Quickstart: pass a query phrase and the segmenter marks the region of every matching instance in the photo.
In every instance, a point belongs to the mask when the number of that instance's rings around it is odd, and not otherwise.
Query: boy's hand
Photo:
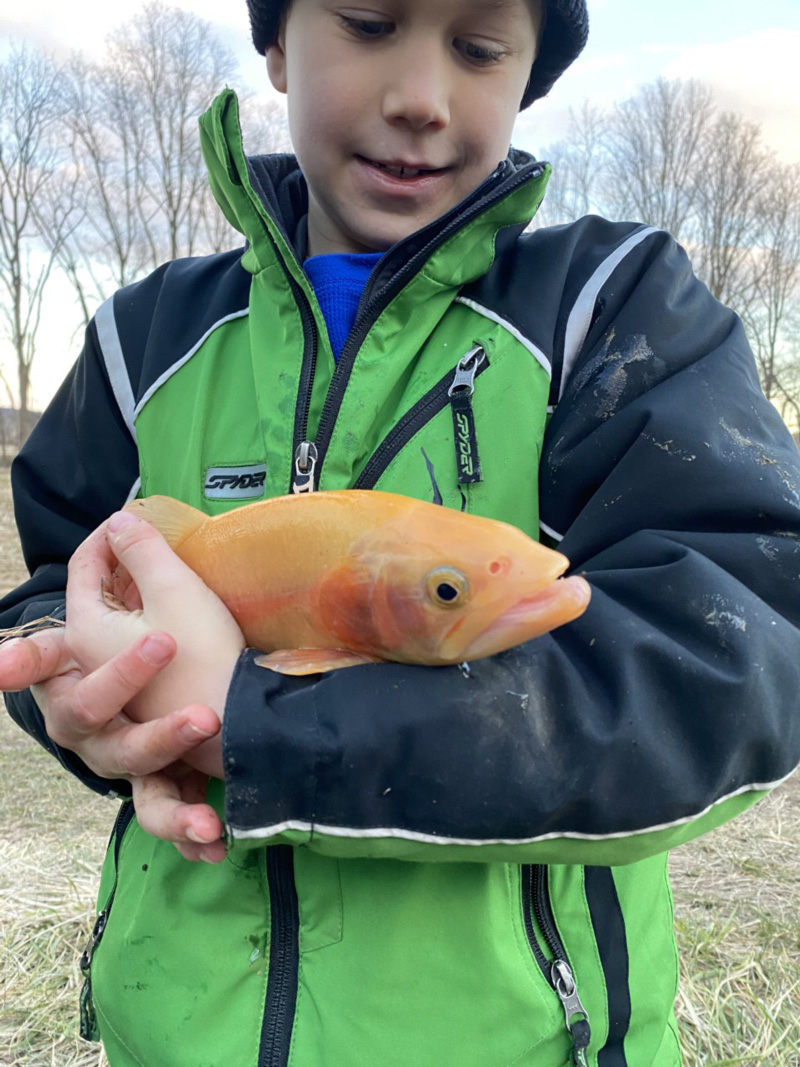
[[[158,720],[141,725],[134,722],[121,710],[175,658],[175,641],[166,634],[145,634],[93,673],[83,673],[69,652],[63,629],[54,628],[0,645],[0,689],[7,691],[32,688],[50,738],[61,747],[76,753],[98,777],[130,779],[140,823],[156,836],[173,841],[188,859],[223,859],[222,825],[215,811],[203,802],[207,776],[193,770],[183,761],[195,749],[219,732],[219,719],[209,707],[195,706],[183,707]]]
[[[161,535],[147,523],[127,513],[117,513],[83,542],[70,561],[67,588],[66,643],[72,655],[85,672],[96,670],[139,637],[156,630],[170,634],[178,646],[173,661],[127,703],[124,711],[139,723],[161,718],[188,704],[203,704],[222,717],[228,687],[237,659],[245,644],[241,631],[222,602],[171,550]],[[194,767],[216,777],[223,777],[221,748],[215,732],[214,740],[193,750],[187,759]]]
[[[139,722],[162,717],[174,709],[194,702],[213,708],[221,719],[232,673],[245,642],[240,629],[222,601],[175,555],[155,528],[128,513],[116,513],[80,546],[70,561],[67,588],[66,642],[71,653],[84,671],[95,671],[138,638],[155,630],[169,633],[178,646],[172,663],[129,702],[125,710]],[[221,759],[200,751],[192,762],[207,772],[222,777]]]
[[[208,775],[223,777],[219,727],[230,678],[245,641],[236,623],[218,597],[174,554],[158,532],[134,516],[119,512],[88,537],[69,562],[66,629],[51,629],[9,643],[0,649],[0,689],[32,688],[51,740],[76,754],[100,777],[129,779],[140,824],[153,835],[174,842],[186,859],[224,859],[221,820],[204,801]],[[110,606],[103,592],[112,592],[121,605]]]

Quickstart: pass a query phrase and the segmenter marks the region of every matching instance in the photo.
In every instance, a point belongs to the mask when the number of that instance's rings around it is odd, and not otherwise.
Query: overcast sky
[[[559,139],[569,108],[588,98],[604,104],[633,92],[639,84],[659,77],[700,77],[712,83],[719,102],[761,123],[765,141],[786,161],[800,161],[800,0],[589,0],[591,28],[588,48],[546,99],[535,104],[518,119],[514,143],[539,155],[547,145]],[[25,40],[59,54],[78,48],[95,58],[102,56],[105,34],[141,9],[143,0],[0,0],[0,48]],[[211,22],[220,37],[239,58],[241,78],[254,89],[267,92],[265,64],[251,46],[245,0],[170,0],[171,4],[193,11]],[[52,392],[50,361],[43,359],[34,378],[36,400],[44,402]],[[69,362],[62,355],[64,371]]]

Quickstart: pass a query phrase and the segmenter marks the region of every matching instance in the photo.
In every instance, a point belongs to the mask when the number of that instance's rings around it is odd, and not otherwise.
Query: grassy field
[[[686,1067],[800,1067],[800,781],[796,777],[747,815],[714,834],[674,852],[672,860],[678,934],[682,952],[682,988],[677,1005],[683,1035]],[[0,1012],[0,1064],[18,1067],[98,1067],[106,1062],[99,1049],[77,1038],[78,958],[91,926],[97,874],[116,805],[86,792],[5,717],[0,715]],[[23,575],[8,502],[7,473],[0,473],[0,592],[14,585]]]

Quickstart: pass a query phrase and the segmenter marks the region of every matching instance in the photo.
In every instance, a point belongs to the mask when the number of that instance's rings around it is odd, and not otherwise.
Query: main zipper
[[[523,916],[527,935],[535,960],[560,1000],[565,1014],[565,1024],[572,1040],[572,1062],[579,1067],[588,1067],[587,1050],[591,1037],[589,1017],[579,997],[573,972],[567,959],[566,952],[557,930],[549,896],[548,875],[547,867],[542,865],[522,865],[521,870]],[[552,961],[548,960],[541,948],[534,926],[534,919],[552,957]]]
[[[544,167],[534,166],[531,172],[522,173],[504,182],[484,200],[477,196],[483,186],[476,190],[476,199],[472,206],[449,222],[421,249],[417,252],[376,292],[372,292],[369,282],[362,297],[355,321],[338,360],[323,406],[314,440],[309,440],[308,423],[313,375],[316,362],[316,330],[308,299],[283,265],[301,308],[305,335],[306,316],[310,316],[314,342],[310,358],[305,355],[295,422],[293,465],[294,469],[290,489],[292,493],[315,492],[319,484],[323,465],[356,356],[372,325],[433,252],[451,236],[521,186],[540,177],[544,171]],[[313,463],[307,462],[312,445],[316,452]],[[274,243],[265,222],[260,219],[267,233]],[[497,180],[492,175],[485,184]]]
[[[297,997],[299,958],[299,908],[294,878],[292,846],[277,845],[266,848],[267,876],[270,900],[270,940],[267,987],[258,1063],[258,1067],[284,1067],[288,1063]]]

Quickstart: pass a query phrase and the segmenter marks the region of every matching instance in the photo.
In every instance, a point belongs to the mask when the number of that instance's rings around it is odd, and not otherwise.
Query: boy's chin
[[[337,220],[339,224],[333,225],[327,220],[321,225],[317,225],[310,211],[308,226],[308,255],[331,253],[381,253],[420,230],[449,210],[446,206],[442,212],[426,212],[404,215],[400,213],[362,212],[359,218]]]
[[[432,215],[431,218],[413,219],[391,218],[386,224],[360,228],[338,234],[330,239],[327,251],[354,253],[383,253],[396,244],[409,237],[436,219],[439,215]],[[315,243],[310,232],[309,243]]]

